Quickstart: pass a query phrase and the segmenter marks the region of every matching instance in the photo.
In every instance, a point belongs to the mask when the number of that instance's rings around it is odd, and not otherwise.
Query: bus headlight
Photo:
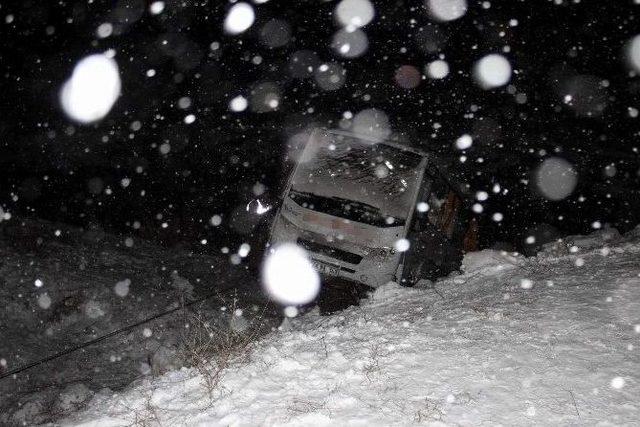
[[[391,255],[395,254],[395,249],[387,248],[375,248],[369,250],[368,255],[373,258],[384,259]]]

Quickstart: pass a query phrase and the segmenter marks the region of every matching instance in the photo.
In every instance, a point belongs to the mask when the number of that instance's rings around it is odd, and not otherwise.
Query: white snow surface
[[[490,250],[466,257],[466,273],[444,279],[424,289],[406,289],[392,283],[379,288],[367,302],[332,316],[322,317],[313,312],[288,322],[279,330],[256,343],[245,361],[223,370],[218,386],[209,391],[197,370],[184,369],[141,382],[121,394],[103,393],[96,396],[85,411],[65,421],[63,425],[102,426],[124,426],[147,419],[150,425],[193,426],[286,426],[529,425],[636,425],[640,417],[640,228],[612,242],[602,238],[600,247],[593,248],[593,241],[604,232],[582,240],[590,246],[562,254],[543,252],[532,258],[504,256]],[[520,287],[524,279],[531,281],[532,287]]]

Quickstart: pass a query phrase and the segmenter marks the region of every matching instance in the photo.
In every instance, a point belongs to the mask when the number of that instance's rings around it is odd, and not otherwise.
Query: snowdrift
[[[196,370],[184,369],[153,379],[146,379],[124,393],[105,392],[96,396],[85,411],[65,420],[63,425],[102,426],[123,426],[142,421],[146,425],[196,426],[261,425],[295,426],[400,425],[633,425],[640,419],[640,356],[640,234],[638,229],[624,237],[605,239],[602,233],[561,243],[568,247],[564,255],[546,252],[529,259],[488,252],[467,256],[465,273],[439,281],[424,289],[405,289],[391,283],[377,290],[375,296],[361,306],[325,318],[313,313],[285,323],[280,330],[259,341],[244,362],[222,370],[217,387],[207,389],[205,378]]]

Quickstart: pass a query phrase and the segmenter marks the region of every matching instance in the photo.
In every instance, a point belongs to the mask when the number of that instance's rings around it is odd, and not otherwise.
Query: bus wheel
[[[418,264],[411,266],[404,266],[401,276],[400,285],[408,287],[413,287],[422,279],[432,280],[438,276],[438,268],[431,261],[424,260]]]

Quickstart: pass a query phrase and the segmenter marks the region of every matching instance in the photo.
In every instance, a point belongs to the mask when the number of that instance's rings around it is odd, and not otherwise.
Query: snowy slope
[[[243,319],[253,324],[256,316],[251,307],[265,304],[239,268],[234,270],[226,257],[195,253],[176,248],[166,249],[143,240],[112,235],[97,229],[85,229],[33,219],[14,219],[0,223],[0,375],[46,357],[110,333],[214,292],[216,296],[95,344],[19,373],[0,379],[0,425],[34,425],[59,418],[78,409],[93,393],[106,387],[113,390],[121,389],[143,375],[184,366],[184,342],[191,340],[194,328],[186,329],[185,324],[204,317],[212,324],[226,329],[237,317],[221,309],[225,304],[246,310]],[[258,319],[267,326],[267,315]],[[277,325],[280,319],[276,316],[270,323]],[[254,297],[238,296],[249,291]]]
[[[601,233],[582,240],[575,237],[573,245],[588,242],[585,248],[556,245],[534,258],[511,257],[488,251],[466,257],[466,273],[437,282],[432,288],[406,289],[390,284],[377,290],[370,302],[327,318],[312,314],[295,320],[258,343],[247,362],[225,370],[220,384],[210,394],[196,371],[184,369],[138,385],[122,394],[105,393],[96,397],[85,412],[65,421],[64,425],[121,426],[143,422],[153,425],[191,426],[230,425],[344,426],[349,425],[637,425],[640,419],[640,228],[634,235],[608,237]]]

